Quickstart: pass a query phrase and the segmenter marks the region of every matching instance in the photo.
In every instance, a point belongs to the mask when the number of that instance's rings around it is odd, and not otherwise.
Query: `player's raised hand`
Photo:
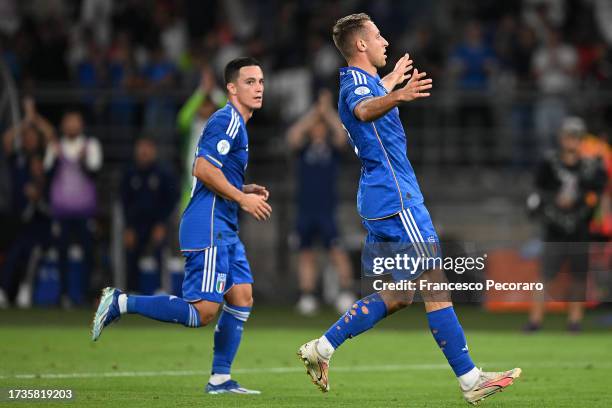
[[[269,197],[269,192],[266,188],[266,187],[255,184],[249,184],[247,185],[243,185],[242,190],[245,193],[249,193],[256,194],[261,196],[267,201]]]
[[[412,76],[408,73],[413,67],[413,62],[410,58],[409,54],[405,53],[397,62],[392,72],[391,72],[382,79],[383,84],[387,90],[387,91],[391,92],[396,86],[402,83]]]
[[[403,88],[397,90],[400,101],[406,102],[411,101],[418,98],[429,97],[430,93],[426,91],[432,88],[432,82],[433,82],[431,78],[426,78],[427,72],[418,72],[418,69],[415,68],[410,79],[407,83]]]
[[[264,196],[252,193],[245,193],[239,203],[240,207],[246,212],[250,214],[255,218],[260,221],[269,219],[271,215],[272,209],[270,205],[266,202]]]

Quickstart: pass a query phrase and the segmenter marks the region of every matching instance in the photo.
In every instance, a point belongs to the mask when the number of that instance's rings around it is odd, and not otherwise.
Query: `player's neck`
[[[369,62],[362,59],[356,58],[357,59],[352,59],[347,61],[347,65],[355,67],[358,68],[368,73],[373,76],[377,76],[377,68]]]
[[[233,106],[239,112],[242,117],[245,124],[246,124],[253,114],[253,110],[242,105],[237,99],[238,98],[232,98],[230,95],[229,100],[229,101]]]

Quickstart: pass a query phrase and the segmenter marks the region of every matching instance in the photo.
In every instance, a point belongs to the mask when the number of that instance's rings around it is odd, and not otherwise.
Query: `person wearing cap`
[[[607,177],[601,160],[584,158],[581,153],[581,142],[587,131],[584,121],[577,117],[566,117],[560,129],[557,149],[547,153],[537,170],[535,180],[536,190],[528,200],[529,207],[537,215],[542,227],[543,249],[541,267],[541,273],[546,289],[559,272],[565,267],[571,277],[571,282],[568,292],[555,300],[568,300],[568,330],[573,332],[580,331],[583,314],[588,266],[589,234],[589,224],[593,214],[593,210],[606,183]],[[544,294],[533,303],[525,330],[529,332],[537,331],[541,328],[545,311]]]

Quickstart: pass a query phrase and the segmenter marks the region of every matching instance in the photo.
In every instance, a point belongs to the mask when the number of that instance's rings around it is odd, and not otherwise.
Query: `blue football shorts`
[[[213,246],[200,251],[184,251],[185,263],[185,275],[182,287],[183,298],[189,302],[196,302],[200,300],[222,303],[224,295],[236,284],[252,284],[253,280],[244,245],[239,241],[233,244]]]
[[[440,260],[441,254],[439,239],[428,211],[424,204],[420,204],[406,208],[394,216],[378,220],[361,220],[367,232],[362,260],[365,274],[372,276],[368,271],[373,268],[375,258],[387,258],[406,255],[415,261],[408,270],[393,268],[386,273],[392,273],[394,280],[412,280],[417,278],[424,272],[432,268],[435,264],[434,259]]]

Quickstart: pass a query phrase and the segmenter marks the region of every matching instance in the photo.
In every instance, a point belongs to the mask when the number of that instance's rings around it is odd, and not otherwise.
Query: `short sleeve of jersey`
[[[196,157],[202,157],[218,168],[222,168],[228,154],[232,147],[240,126],[240,121],[236,113],[232,109],[219,113],[210,118],[203,131],[198,143]]]
[[[375,85],[371,78],[366,77],[366,75],[356,70],[346,70],[347,74],[343,82],[342,90],[340,95],[348,106],[350,112],[354,115],[354,110],[357,105],[364,100],[375,96],[376,83]]]

